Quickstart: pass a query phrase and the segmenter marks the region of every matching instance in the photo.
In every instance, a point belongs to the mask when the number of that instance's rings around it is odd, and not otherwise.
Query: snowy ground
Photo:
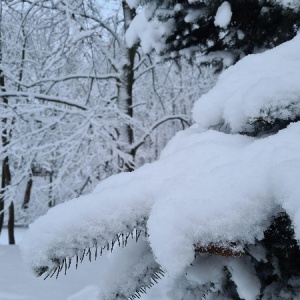
[[[113,254],[106,257],[102,257],[94,261],[90,262],[86,259],[79,266],[77,271],[74,265],[71,267],[66,276],[64,274],[60,275],[58,279],[53,278],[45,280],[34,277],[29,269],[25,265],[20,255],[18,246],[11,246],[7,245],[7,234],[4,230],[0,238],[0,300],[90,300],[96,300],[99,289],[99,282],[101,277],[105,275],[103,267]],[[164,279],[145,295],[140,299],[144,300],[157,299],[162,300],[167,299],[165,293],[167,289],[168,279]],[[16,232],[16,242],[19,243],[26,229],[18,228]]]

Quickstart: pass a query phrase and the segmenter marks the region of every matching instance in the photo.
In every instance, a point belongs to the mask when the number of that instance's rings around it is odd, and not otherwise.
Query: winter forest
[[[120,300],[124,299],[163,300],[247,300],[300,299],[300,135],[300,0],[1,0],[0,5],[0,119],[1,140],[0,155],[0,300]]]

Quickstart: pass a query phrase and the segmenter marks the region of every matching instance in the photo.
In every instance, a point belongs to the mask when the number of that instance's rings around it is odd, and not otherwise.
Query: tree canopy
[[[130,47],[125,43],[124,34],[136,11],[116,0],[114,9],[107,1],[44,1],[0,1],[0,114],[1,136],[0,159],[1,164],[0,211],[0,233],[3,225],[15,223],[21,226],[27,225],[52,206],[90,191],[104,178],[124,170],[130,170],[157,157],[164,145],[177,130],[187,127],[191,120],[190,112],[194,101],[213,84],[215,76],[211,70],[189,66],[185,62],[180,66],[171,61],[158,69],[153,54],[145,55],[137,43]],[[198,77],[208,77],[199,86]]]

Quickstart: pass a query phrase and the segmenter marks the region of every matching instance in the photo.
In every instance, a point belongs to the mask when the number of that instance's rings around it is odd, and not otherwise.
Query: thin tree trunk
[[[11,175],[9,165],[9,158],[7,154],[6,155],[3,160],[2,165],[2,171],[1,173],[2,177],[1,181],[0,200],[0,233],[1,233],[3,225],[4,219],[4,209],[5,193],[7,188],[11,183]],[[6,147],[9,143],[9,134],[6,127],[7,122],[7,118],[3,118],[2,121],[3,129],[1,133],[1,137],[2,147]],[[0,63],[2,63],[2,1],[0,1]],[[5,83],[4,76],[2,69],[0,69],[0,89],[3,93],[4,92],[6,91],[5,87]],[[2,97],[2,100],[4,108],[8,105],[8,98],[6,97]]]
[[[124,113],[131,118],[133,118],[133,111],[132,107],[133,103],[133,99],[134,71],[134,66],[135,58],[137,51],[137,47],[133,45],[130,49],[125,47],[124,52],[125,63],[122,68],[122,73],[121,80],[117,81],[118,89],[118,108]],[[133,144],[134,140],[134,133],[132,127],[128,124],[120,129],[120,134],[123,142],[127,144],[128,148]],[[124,30],[127,30],[128,27],[136,14],[135,9],[130,9],[126,1],[122,1],[122,6],[124,18]],[[129,164],[125,164],[125,171],[133,171],[133,166]],[[135,155],[135,151],[131,150],[129,154],[132,156],[132,160],[134,161]]]
[[[15,225],[14,218],[15,220],[14,207],[14,202],[12,201],[9,207],[9,211],[8,228],[8,238],[9,244],[15,244],[14,229]]]
[[[32,186],[33,183],[32,176],[30,173],[30,177],[27,182],[26,189],[25,191],[24,198],[22,206],[23,209],[27,209],[28,207],[29,201],[30,201]]]
[[[0,197],[0,236],[2,231],[4,219],[4,201],[2,197],[2,194]]]
[[[19,74],[19,83],[17,89],[17,91],[21,91],[22,89],[21,85],[23,78],[24,70],[25,58],[26,52],[26,48],[27,40],[25,32],[24,24],[22,24],[21,29],[23,38],[24,38],[22,47],[21,58],[21,64]],[[26,185],[26,188],[23,201],[22,206],[23,209],[27,209],[30,201],[32,186],[33,182],[32,177],[32,169],[30,175],[29,173],[29,178]],[[23,18],[23,13],[22,16]]]
[[[53,180],[53,172],[51,171],[49,175],[49,184],[50,182],[49,191],[49,198],[48,207],[50,208],[55,206],[55,200],[53,198],[53,188],[52,184]]]
[[[0,218],[0,233],[1,233],[3,225],[4,219],[4,205],[5,191],[6,187],[10,185],[11,181],[11,176],[9,166],[9,160],[8,156],[6,156],[3,161],[2,164],[1,184],[0,201],[0,213],[1,211]],[[7,145],[3,142],[3,139],[4,141],[6,136],[5,136],[2,131],[2,143],[3,145]],[[5,130],[4,130],[5,132],[7,131]],[[1,81],[1,77],[0,79]]]

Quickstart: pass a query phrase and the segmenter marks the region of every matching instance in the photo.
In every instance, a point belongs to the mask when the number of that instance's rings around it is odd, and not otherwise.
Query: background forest
[[[13,224],[25,226],[57,204],[89,192],[102,180],[121,171],[129,171],[155,159],[170,138],[178,131],[191,125],[191,111],[194,101],[214,84],[217,71],[211,66],[200,66],[196,59],[192,65],[185,58],[159,64],[154,54],[144,53],[138,42],[129,48],[125,41],[125,30],[135,14],[129,7],[119,1],[39,1],[35,3],[24,1],[1,1],[1,42],[0,46],[1,86],[1,118],[2,146],[0,152],[0,160],[2,164],[2,181],[0,203],[0,232],[3,224],[12,228]],[[13,233],[11,229],[10,243],[14,242]],[[127,66],[128,56],[131,62]]]

